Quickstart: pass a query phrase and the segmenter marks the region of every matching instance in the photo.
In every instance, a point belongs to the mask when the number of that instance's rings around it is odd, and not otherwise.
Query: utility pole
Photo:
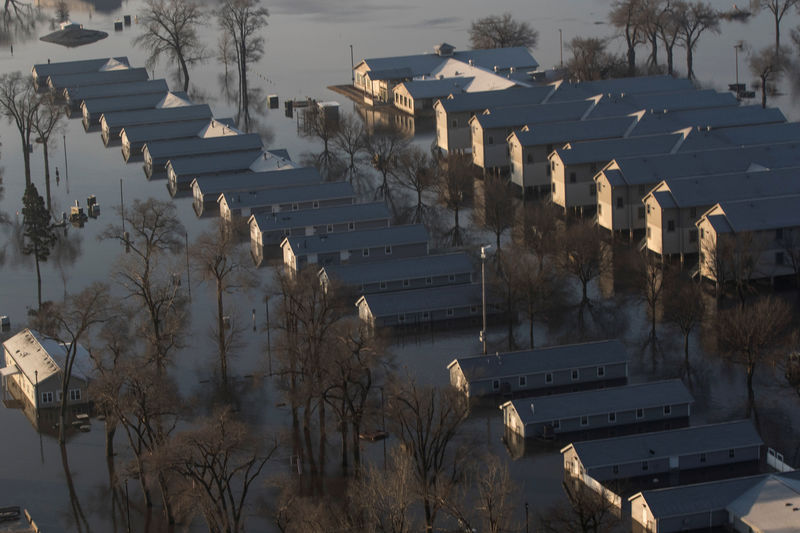
[[[273,376],[272,368],[271,345],[270,331],[269,306],[269,294],[265,298],[266,323],[267,335],[267,344],[268,364],[268,368],[269,376]]]
[[[492,248],[492,244],[481,246],[481,274],[482,296],[482,314],[483,322],[480,338],[483,348],[483,355],[487,355],[487,327],[486,304],[485,277],[485,269],[486,251]]]
[[[351,80],[354,85],[355,80],[354,73],[354,64],[353,45],[351,44],[348,46],[350,47],[351,63]]]
[[[562,29],[558,29],[559,34],[559,38],[560,58],[560,67],[563,68],[563,40]]]

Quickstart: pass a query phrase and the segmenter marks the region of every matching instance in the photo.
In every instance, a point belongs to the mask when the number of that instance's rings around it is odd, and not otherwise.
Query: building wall
[[[509,147],[506,138],[511,133],[511,129],[505,128],[500,129],[495,128],[484,130],[482,138],[483,142],[482,150],[483,154],[483,158],[482,165],[477,165],[487,169],[499,168],[504,170],[509,167]]]
[[[440,106],[435,106],[436,112],[436,136],[437,146],[443,150],[449,152],[454,152],[470,150],[472,141],[471,132],[469,121],[474,114],[473,112],[464,112],[448,113]]]
[[[615,422],[609,422],[609,413],[586,415],[586,424],[582,424],[582,416],[559,420],[559,428],[552,427],[554,433],[565,433],[615,427],[620,427],[638,424],[649,424],[660,421],[679,420],[688,419],[690,410],[688,404],[671,406],[671,414],[665,415],[662,407],[644,409],[644,416],[637,418],[636,413],[636,408],[615,412]],[[527,432],[534,435],[541,435],[545,427],[552,425],[549,421],[528,425]]]
[[[470,120],[471,142],[473,164],[481,168],[485,168],[484,161],[484,148],[486,144],[486,138],[484,137],[484,133],[477,120]]]
[[[663,222],[661,209],[653,197],[649,197],[644,202],[646,214],[646,236],[647,248],[651,251],[658,254],[662,254],[664,247]]]
[[[626,220],[626,207],[623,203],[623,208],[617,208],[616,203],[615,192],[608,181],[604,174],[600,173],[595,181],[597,190],[596,200],[597,202],[597,218],[599,226],[612,231],[616,231],[623,228],[618,227],[621,220]]]
[[[37,387],[35,382],[30,382],[23,373],[18,373],[4,378],[8,381],[7,386],[11,386],[12,381],[25,396],[25,400],[34,407],[43,408],[60,406],[61,390],[61,374],[56,374],[38,384],[38,404],[37,400]],[[67,405],[75,405],[85,403],[89,401],[87,382],[83,379],[72,375],[68,387]],[[4,350],[5,366],[17,366],[8,352]],[[45,401],[44,395],[52,395],[52,401]],[[73,399],[72,390],[78,391]]]
[[[472,318],[479,320],[482,315],[481,305],[464,306],[447,309],[425,309],[425,303],[420,301],[420,309],[417,311],[398,314],[374,317],[374,322],[377,327],[390,327],[424,325],[438,322],[462,320]]]
[[[381,281],[361,284],[360,291],[363,294],[367,294],[405,290],[421,289],[422,288],[471,283],[472,279],[472,273],[455,273],[450,275],[413,277],[403,280]]]
[[[559,157],[553,156],[550,161],[553,202],[560,206],[568,208],[581,207],[587,207],[594,208],[597,204],[596,185],[593,179],[599,166],[595,163],[564,166]]]

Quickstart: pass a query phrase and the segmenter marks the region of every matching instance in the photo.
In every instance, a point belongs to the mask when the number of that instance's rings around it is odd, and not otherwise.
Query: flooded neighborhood
[[[373,532],[800,532],[800,187],[800,3],[789,0],[753,1],[595,0],[413,3],[234,0],[8,1],[0,31],[0,319],[1,332],[0,531],[157,532],[177,531]]]

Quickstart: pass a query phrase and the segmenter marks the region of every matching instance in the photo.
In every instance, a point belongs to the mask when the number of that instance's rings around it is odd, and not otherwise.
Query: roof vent
[[[533,401],[530,405],[531,413],[534,414],[535,414],[535,407]]]
[[[498,66],[496,65],[494,65],[493,69],[496,74],[498,71]],[[471,62],[470,63],[471,65]]]

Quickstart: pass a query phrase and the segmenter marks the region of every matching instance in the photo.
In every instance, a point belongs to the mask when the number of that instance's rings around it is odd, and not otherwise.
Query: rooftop
[[[359,305],[363,302],[369,309],[373,317],[383,317],[401,314],[425,311],[433,311],[474,306],[480,307],[482,302],[481,284],[458,284],[412,290],[367,294],[362,296],[355,305]]]
[[[82,104],[91,114],[96,115],[106,112],[158,108],[167,96],[171,94],[177,97],[187,105],[192,105],[189,99],[185,92],[173,92],[166,91],[162,92],[156,92],[125,95],[114,97],[85,98]]]
[[[72,74],[53,74],[49,76],[49,84],[51,88],[58,89],[63,89],[68,87],[89,86],[109,84],[116,84],[131,81],[146,81],[149,77],[146,68],[127,68],[122,70],[113,70],[98,72],[91,72]]]
[[[684,78],[676,78],[666,75],[651,76],[624,78],[578,82],[564,82],[560,84],[556,92],[548,101],[562,101],[586,98],[599,94],[636,94],[695,89],[692,81]]]
[[[739,201],[722,201],[704,215],[711,222],[717,233],[756,231],[800,227],[800,196],[787,194],[774,197],[760,198],[751,198]]]
[[[257,172],[247,172],[231,174],[212,175],[208,176],[200,175],[193,180],[192,186],[198,188],[200,194],[210,197],[216,200],[222,192],[251,191],[266,189],[302,186],[321,183],[322,179],[318,171],[312,167],[300,167],[296,168],[287,166],[278,170]]]
[[[261,232],[266,232],[286,229],[339,223],[362,220],[377,220],[381,219],[390,220],[391,215],[384,201],[368,203],[326,207],[322,207],[315,209],[304,209],[293,211],[283,211],[274,213],[260,212],[251,216],[251,225],[253,221]]]
[[[645,408],[688,403],[693,403],[693,397],[680,380],[676,379],[609,388],[554,395],[530,399],[511,400],[511,402],[524,424],[572,418],[584,415],[594,415],[640,408]]]
[[[440,100],[442,107],[448,112],[478,111],[489,108],[497,108],[539,104],[556,89],[553,84],[544,86],[526,87],[514,87],[509,90],[499,90],[453,94]]]
[[[224,199],[230,209],[252,208],[265,207],[289,203],[306,201],[318,199],[341,198],[355,198],[355,193],[351,184],[345,181],[328,182],[303,185],[245,191],[224,192],[219,195],[218,203]]]
[[[336,280],[346,285],[354,285],[372,283],[383,281],[393,281],[425,277],[432,277],[460,273],[471,273],[475,270],[472,261],[466,253],[448,253],[409,258],[400,258],[387,261],[368,263],[354,263],[335,265],[327,265],[320,270],[330,279]]]
[[[496,128],[517,128],[527,124],[556,123],[581,120],[592,108],[594,102],[586,100],[563,102],[548,104],[539,104],[491,109],[475,115],[471,120],[476,121],[483,129]]]
[[[38,77],[44,78],[53,74],[74,74],[100,71],[105,67],[118,64],[129,65],[128,58],[124,56],[113,58],[103,58],[39,64],[35,64],[32,68],[32,72]]]
[[[121,133],[129,142],[134,143],[148,142],[158,140],[169,140],[183,138],[197,137],[201,131],[213,121],[219,123],[228,123],[231,127],[233,124],[233,119],[213,119],[204,117],[196,119],[179,122],[165,123],[151,123],[140,125],[133,125],[125,126]]]
[[[629,361],[624,345],[616,339],[596,342],[590,342],[503,353],[457,358],[447,366],[449,368],[457,363],[468,382],[490,379],[502,376],[514,376],[541,372],[601,365]]]
[[[663,458],[752,446],[763,445],[763,442],[750,419],[720,423],[604,439],[576,442],[562,449],[562,453],[568,448],[573,448],[587,470],[600,467]]]
[[[786,123],[785,117],[778,108],[769,108],[765,109],[757,105],[737,107],[721,107],[675,111],[652,111],[645,114],[630,134],[636,136],[676,131],[688,127],[720,128],[770,123]]]
[[[622,157],[640,155],[668,153],[675,148],[683,137],[681,133],[658,135],[589,141],[571,143],[567,146],[554,149],[558,156],[565,165],[579,164],[609,161],[615,157]]]
[[[162,140],[147,143],[146,150],[154,160],[191,154],[213,153],[224,152],[231,150],[241,151],[246,150],[258,150],[262,148],[261,136],[257,134],[243,134],[239,135],[222,136],[203,138],[189,138]]]
[[[135,125],[154,125],[159,128],[165,123],[183,121],[195,119],[212,119],[212,113],[208,104],[199,104],[180,107],[141,110],[104,113],[101,119],[107,127],[114,128],[124,127],[125,128]]]
[[[128,95],[138,95],[148,93],[165,93],[169,90],[166,81],[162,79],[132,82],[118,83],[95,86],[79,87],[71,87],[65,88],[63,92],[66,97],[74,102],[79,102],[85,99],[94,98],[111,98]]]
[[[626,116],[622,117],[582,121],[558,122],[532,126],[511,133],[516,136],[520,144],[525,147],[572,142],[583,140],[591,140],[623,137],[637,121],[635,117]]]
[[[67,353],[69,345],[61,343],[55,339],[44,335],[35,330],[26,328],[3,343],[4,348],[11,356],[20,370],[32,384],[37,380],[40,384],[52,376],[59,373],[63,367]],[[88,352],[83,346],[78,345],[73,375],[77,377],[85,378],[88,369],[89,356]]]
[[[428,232],[422,224],[414,224],[352,231],[348,232],[325,234],[318,234],[307,236],[290,236],[285,238],[281,246],[288,245],[295,255],[302,255],[378,247],[386,245],[399,245],[419,243],[428,243]]]

